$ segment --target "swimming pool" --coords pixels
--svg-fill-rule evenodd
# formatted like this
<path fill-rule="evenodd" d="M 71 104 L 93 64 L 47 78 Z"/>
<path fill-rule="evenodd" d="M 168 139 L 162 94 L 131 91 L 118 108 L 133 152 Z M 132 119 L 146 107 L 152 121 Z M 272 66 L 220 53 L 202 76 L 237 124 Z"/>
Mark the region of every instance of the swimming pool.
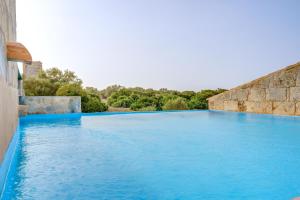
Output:
<path fill-rule="evenodd" d="M 40 199 L 44 200 L 63 199 L 152 199 L 172 200 L 177 199 L 287 199 L 300 195 L 300 118 L 210 111 L 197 111 L 195 112 L 173 112 L 85 115 L 78 114 L 29 116 L 20 119 L 20 146 L 17 150 L 13 170 L 8 178 L 2 199 Z"/>

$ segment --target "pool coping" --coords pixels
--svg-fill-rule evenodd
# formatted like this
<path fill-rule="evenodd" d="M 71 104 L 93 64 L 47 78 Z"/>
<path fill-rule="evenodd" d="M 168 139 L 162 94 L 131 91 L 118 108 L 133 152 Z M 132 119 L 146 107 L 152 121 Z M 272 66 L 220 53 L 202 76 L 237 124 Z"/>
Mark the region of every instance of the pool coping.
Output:
<path fill-rule="evenodd" d="M 121 112 L 104 112 L 84 113 L 74 113 L 54 114 L 32 114 L 25 116 L 20 117 L 20 121 L 33 119 L 57 118 L 70 118 L 75 117 L 73 118 L 84 116 L 100 116 L 121 115 L 126 115 L 145 114 L 149 114 L 168 113 L 177 113 L 184 112 L 182 113 L 199 112 L 222 113 L 229 113 L 237 115 L 254 116 L 259 116 L 281 118 L 291 118 L 300 119 L 300 116 L 294 115 L 278 115 L 261 113 L 257 113 L 237 112 L 232 111 L 214 110 L 171 110 L 169 111 L 141 111 Z"/>

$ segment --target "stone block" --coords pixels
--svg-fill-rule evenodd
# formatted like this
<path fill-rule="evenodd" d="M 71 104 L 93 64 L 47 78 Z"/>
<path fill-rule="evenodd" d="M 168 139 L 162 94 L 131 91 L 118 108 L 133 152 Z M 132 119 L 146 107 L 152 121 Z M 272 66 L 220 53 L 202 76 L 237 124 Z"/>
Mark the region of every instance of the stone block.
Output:
<path fill-rule="evenodd" d="M 231 99 L 231 95 L 230 91 L 225 91 L 227 92 L 222 93 L 223 97 L 224 102 L 225 101 L 229 101 Z"/>
<path fill-rule="evenodd" d="M 284 115 L 294 115 L 295 113 L 296 108 L 296 104 L 293 102 L 273 102 L 273 114 Z"/>
<path fill-rule="evenodd" d="M 239 110 L 239 106 L 238 101 L 224 101 L 224 110 L 229 111 L 234 111 L 238 112 Z"/>
<path fill-rule="evenodd" d="M 247 100 L 248 98 L 249 93 L 249 89 L 238 89 L 230 91 L 231 95 L 230 99 L 232 100 L 243 101 Z"/>
<path fill-rule="evenodd" d="M 273 75 L 273 79 L 270 83 L 270 87 L 278 88 L 287 87 L 295 87 L 296 85 L 296 80 L 297 76 L 296 69 L 294 69 L 292 70 L 286 71 L 286 70 L 278 72 Z"/>
<path fill-rule="evenodd" d="M 300 86 L 300 70 L 297 71 L 296 85 L 296 86 Z"/>
<path fill-rule="evenodd" d="M 222 101 L 209 101 L 209 109 L 212 110 L 224 110 L 224 101 L 220 100 Z"/>
<path fill-rule="evenodd" d="M 300 101 L 300 87 L 291 87 L 290 89 L 289 96 L 289 100 L 292 101 Z"/>
<path fill-rule="evenodd" d="M 250 101 L 246 101 L 245 104 L 246 108 L 246 112 L 257 113 L 261 113 L 272 114 L 272 102 L 260 102 Z"/>
<path fill-rule="evenodd" d="M 287 88 L 268 88 L 270 89 L 266 89 L 266 100 L 269 101 L 286 101 L 287 99 Z"/>
<path fill-rule="evenodd" d="M 300 115 L 300 102 L 296 102 L 298 103 L 295 103 L 295 108 L 296 106 L 295 111 L 295 115 Z"/>
<path fill-rule="evenodd" d="M 265 89 L 270 87 L 270 83 L 272 79 L 273 81 L 273 76 L 267 76 L 256 80 L 252 82 L 251 81 L 251 86 L 252 88 L 256 88 Z"/>
<path fill-rule="evenodd" d="M 266 91 L 265 89 L 257 88 L 252 88 L 250 91 L 249 98 L 248 96 L 248 101 L 265 101 L 266 99 Z"/>

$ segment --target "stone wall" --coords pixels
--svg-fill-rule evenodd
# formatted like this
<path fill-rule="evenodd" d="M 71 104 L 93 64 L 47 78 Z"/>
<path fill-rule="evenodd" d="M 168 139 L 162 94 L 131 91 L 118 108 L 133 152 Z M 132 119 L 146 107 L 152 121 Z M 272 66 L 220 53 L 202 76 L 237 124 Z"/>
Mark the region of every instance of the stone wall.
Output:
<path fill-rule="evenodd" d="M 22 105 L 23 104 L 28 106 L 28 114 L 44 114 L 65 113 L 80 113 L 81 111 L 81 97 L 79 96 L 25 96 L 27 97 L 22 97 L 23 99 Z"/>
<path fill-rule="evenodd" d="M 214 110 L 220 110 L 240 112 L 263 113 L 269 114 L 288 115 L 300 115 L 300 63 L 296 63 L 281 70 L 277 71 L 246 84 L 239 86 L 228 91 L 212 97 L 208 99 L 209 103 L 209 109 Z"/>
<path fill-rule="evenodd" d="M 18 102 L 18 69 L 16 63 L 8 63 L 6 56 L 6 41 L 16 41 L 16 11 L 15 0 L 0 0 L 0 166 L 3 159 L 5 153 L 15 131 L 18 124 L 18 112 L 17 108 Z"/>

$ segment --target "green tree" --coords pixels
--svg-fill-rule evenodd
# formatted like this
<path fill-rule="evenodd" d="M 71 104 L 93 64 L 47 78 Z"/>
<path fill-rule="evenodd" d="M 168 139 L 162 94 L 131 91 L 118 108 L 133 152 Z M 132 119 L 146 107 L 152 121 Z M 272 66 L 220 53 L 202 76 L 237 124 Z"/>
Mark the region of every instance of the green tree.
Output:
<path fill-rule="evenodd" d="M 55 96 L 56 93 L 58 89 L 62 86 L 66 84 L 76 84 L 81 85 L 82 81 L 76 76 L 74 72 L 68 70 L 62 71 L 57 68 L 50 68 L 49 70 L 43 71 L 39 74 L 37 78 L 33 78 L 25 79 L 24 82 L 24 86 L 25 94 L 29 96 Z"/>
<path fill-rule="evenodd" d="M 59 96 L 81 96 L 81 104 L 82 112 L 102 112 L 107 110 L 109 108 L 105 105 L 107 104 L 102 103 L 101 100 L 97 94 L 95 94 L 91 93 L 91 91 L 83 89 L 81 85 L 74 83 L 72 84 L 66 84 L 60 87 L 57 91 L 56 95 Z"/>
<path fill-rule="evenodd" d="M 73 84 L 75 83 L 71 84 L 67 84 L 63 85 L 57 90 L 56 95 L 57 96 L 82 96 L 87 95 L 86 90 L 85 92 L 81 85 L 77 84 Z"/>
<path fill-rule="evenodd" d="M 175 99 L 171 99 L 166 102 L 163 107 L 163 110 L 187 110 L 188 108 L 186 101 L 184 98 L 179 97 Z"/>
<path fill-rule="evenodd" d="M 192 97 L 188 104 L 189 109 L 208 109 L 208 98 L 223 92 L 227 90 L 222 89 L 218 89 L 216 90 L 203 90 L 197 93 L 196 94 L 196 95 Z"/>
<path fill-rule="evenodd" d="M 56 86 L 52 84 L 50 80 L 46 79 L 42 79 L 30 78 L 25 81 L 24 82 L 23 87 L 25 91 L 25 95 L 28 96 L 53 96 L 56 92 Z"/>
<path fill-rule="evenodd" d="M 87 100 L 82 102 L 82 112 L 88 112 L 86 113 L 93 112 L 102 112 L 107 110 L 108 108 L 106 104 L 102 103 L 100 99 L 96 97 L 88 95 L 87 96 L 86 95 L 87 99 Z"/>
<path fill-rule="evenodd" d="M 111 85 L 113 86 L 109 86 L 105 89 L 100 91 L 99 94 L 100 92 L 100 97 L 103 99 L 107 99 L 109 97 L 115 92 L 119 91 L 120 89 L 125 88 L 119 85 Z"/>

